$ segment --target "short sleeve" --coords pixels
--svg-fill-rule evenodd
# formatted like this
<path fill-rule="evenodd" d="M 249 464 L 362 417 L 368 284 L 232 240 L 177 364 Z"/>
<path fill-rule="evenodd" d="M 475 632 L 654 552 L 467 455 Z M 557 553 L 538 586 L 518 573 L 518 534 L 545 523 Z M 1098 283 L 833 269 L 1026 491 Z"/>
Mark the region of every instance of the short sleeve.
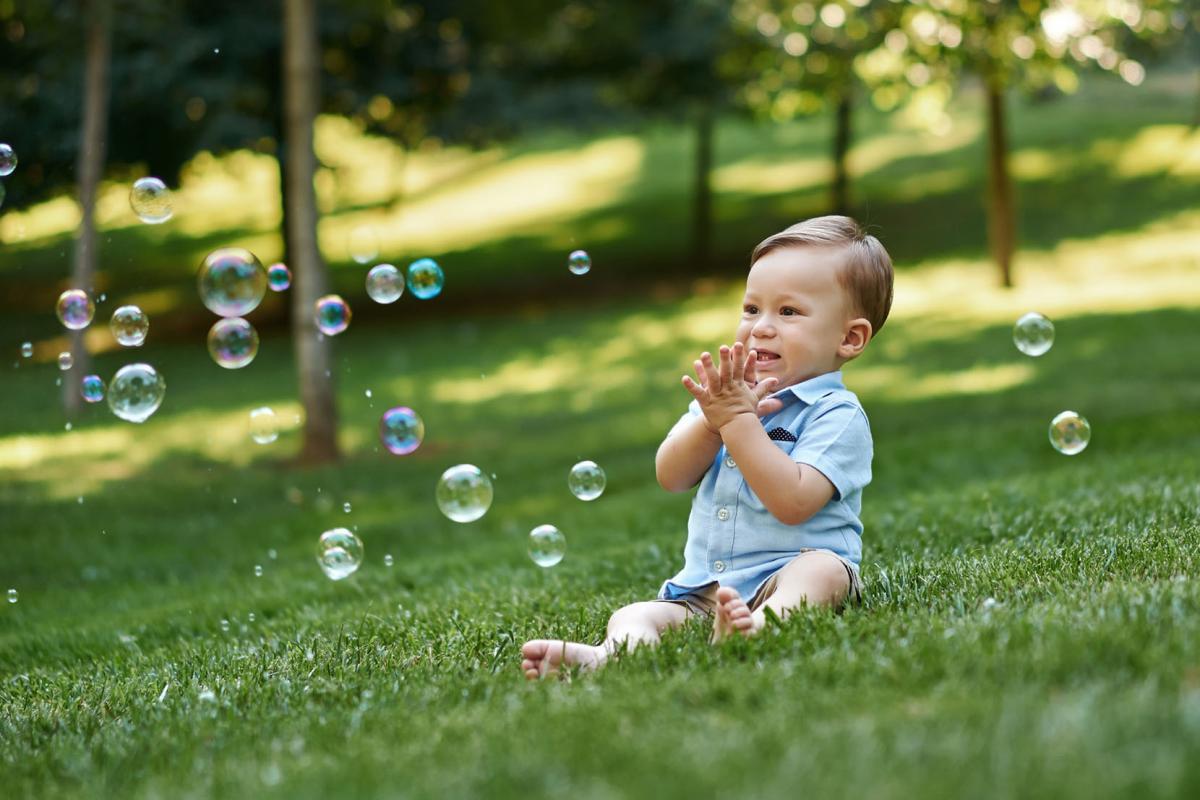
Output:
<path fill-rule="evenodd" d="M 805 425 L 791 455 L 793 461 L 810 465 L 827 477 L 836 489 L 836 499 L 843 498 L 855 491 L 860 490 L 870 482 L 873 445 L 868 422 L 862 409 L 858 405 L 843 403 L 820 412 Z"/>
<path fill-rule="evenodd" d="M 670 430 L 667 435 L 668 438 L 676 433 L 681 427 L 692 419 L 702 414 L 698 401 L 693 399 L 688 406 L 686 411 Z"/>

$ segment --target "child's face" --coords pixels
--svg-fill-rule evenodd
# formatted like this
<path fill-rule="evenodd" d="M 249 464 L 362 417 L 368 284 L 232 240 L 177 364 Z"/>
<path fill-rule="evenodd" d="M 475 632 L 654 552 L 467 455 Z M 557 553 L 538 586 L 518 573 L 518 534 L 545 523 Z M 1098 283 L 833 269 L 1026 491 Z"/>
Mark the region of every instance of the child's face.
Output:
<path fill-rule="evenodd" d="M 748 275 L 741 319 L 735 338 L 757 352 L 757 375 L 759 380 L 769 377 L 779 378 L 778 389 L 839 368 L 845 359 L 842 346 L 852 325 L 852 308 L 836 276 L 844 255 L 838 247 L 784 247 L 770 252 L 754 263 Z"/>

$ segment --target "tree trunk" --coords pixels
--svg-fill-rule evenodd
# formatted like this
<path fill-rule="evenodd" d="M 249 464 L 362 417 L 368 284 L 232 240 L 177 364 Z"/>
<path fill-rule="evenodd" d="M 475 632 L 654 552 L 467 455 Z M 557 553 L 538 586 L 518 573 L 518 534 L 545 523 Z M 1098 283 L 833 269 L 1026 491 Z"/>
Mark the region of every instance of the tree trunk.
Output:
<path fill-rule="evenodd" d="M 81 210 L 81 223 L 76 235 L 73 259 L 72 287 L 85 290 L 95 301 L 95 275 L 97 238 L 94 217 L 96 193 L 105 162 L 111 44 L 111 0 L 92 0 L 82 5 L 87 25 L 86 31 L 83 112 L 77 168 L 78 200 Z M 86 329 L 70 332 L 70 347 L 73 357 L 73 368 L 67 372 L 63 381 L 63 404 L 68 419 L 73 419 L 82 407 L 81 379 L 91 371 L 91 363 L 84 340 Z"/>
<path fill-rule="evenodd" d="M 1008 149 L 1004 105 L 1004 94 L 1002 84 L 989 80 L 987 84 L 988 104 L 988 233 L 992 256 L 1000 271 L 1001 285 L 1008 289 L 1014 285 L 1011 269 L 1011 263 L 1015 245 L 1016 227 L 1012 185 L 1007 162 Z"/>
<path fill-rule="evenodd" d="M 305 463 L 329 462 L 338 459 L 336 408 L 330 342 L 315 329 L 314 302 L 328 290 L 328 278 L 317 242 L 317 211 L 314 184 L 316 161 L 313 145 L 313 130 L 320 82 L 315 0 L 284 0 L 283 81 L 286 153 L 286 247 L 294 277 L 292 291 L 292 329 L 301 398 L 305 413 L 303 445 L 299 460 Z"/>
<path fill-rule="evenodd" d="M 833 148 L 833 165 L 834 171 L 831 189 L 831 206 L 834 214 L 848 215 L 850 211 L 849 182 L 847 159 L 851 141 L 852 104 L 853 100 L 849 84 L 843 87 L 836 109 Z"/>
<path fill-rule="evenodd" d="M 692 237 L 692 260 L 695 271 L 704 272 L 710 264 L 712 235 L 712 206 L 711 173 L 713 165 L 714 114 L 711 101 L 703 101 L 698 108 L 696 120 L 696 146 L 695 150 Z"/>

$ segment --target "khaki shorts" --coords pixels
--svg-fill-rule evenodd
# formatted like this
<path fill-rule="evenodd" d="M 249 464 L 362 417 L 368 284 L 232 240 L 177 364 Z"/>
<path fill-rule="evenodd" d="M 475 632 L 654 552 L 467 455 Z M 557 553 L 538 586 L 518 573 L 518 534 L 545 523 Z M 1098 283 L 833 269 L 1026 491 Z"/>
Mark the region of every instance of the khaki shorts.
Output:
<path fill-rule="evenodd" d="M 716 594 L 720 584 L 714 581 L 676 599 L 671 600 L 659 599 L 655 601 L 683 605 L 695 614 L 711 617 L 715 615 L 716 605 Z M 837 557 L 845 568 L 849 579 L 849 590 L 842 606 L 834 610 L 840 613 L 846 604 L 860 605 L 862 600 L 862 584 L 858 570 L 853 563 L 831 551 L 820 548 L 801 548 L 797 559 L 810 552 L 826 552 Z M 787 565 L 783 566 L 763 582 L 748 605 L 751 611 L 758 610 L 775 591 L 779 575 Z"/>

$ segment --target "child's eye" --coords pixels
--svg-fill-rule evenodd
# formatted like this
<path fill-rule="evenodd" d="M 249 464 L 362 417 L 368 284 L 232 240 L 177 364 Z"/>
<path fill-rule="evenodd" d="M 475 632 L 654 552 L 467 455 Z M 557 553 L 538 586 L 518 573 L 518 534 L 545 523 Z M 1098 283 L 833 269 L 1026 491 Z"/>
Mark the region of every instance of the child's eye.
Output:
<path fill-rule="evenodd" d="M 757 306 L 751 305 L 746 305 L 743 310 L 745 314 L 757 314 L 758 310 Z"/>
<path fill-rule="evenodd" d="M 788 316 L 795 315 L 799 313 L 795 308 L 786 307 L 781 310 L 781 315 Z"/>

